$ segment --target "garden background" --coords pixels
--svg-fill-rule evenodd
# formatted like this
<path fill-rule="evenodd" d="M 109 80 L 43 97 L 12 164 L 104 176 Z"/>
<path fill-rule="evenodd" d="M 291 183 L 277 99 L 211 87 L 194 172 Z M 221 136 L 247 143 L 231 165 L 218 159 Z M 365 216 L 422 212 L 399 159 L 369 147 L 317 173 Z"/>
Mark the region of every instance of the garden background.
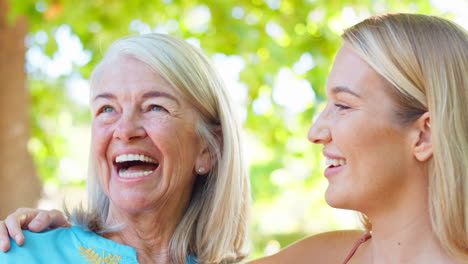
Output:
<path fill-rule="evenodd" d="M 169 33 L 185 39 L 205 52 L 221 74 L 237 104 L 237 110 L 243 121 L 252 188 L 251 248 L 253 258 L 271 254 L 299 239 L 323 231 L 360 227 L 354 212 L 329 208 L 323 198 L 327 183 L 323 175 L 324 164 L 320 147 L 307 142 L 307 132 L 315 116 L 324 106 L 326 81 L 334 56 L 341 44 L 340 35 L 344 29 L 371 15 L 389 12 L 407 12 L 439 15 L 452 19 L 468 29 L 468 3 L 464 0 L 401 0 L 397 1 L 379 0 L 210 0 L 124 0 L 0 0 L 0 78 L 3 83 L 0 87 L 0 164 L 0 219 L 18 207 L 61 208 L 63 199 L 71 206 L 84 199 L 89 143 L 89 121 L 88 102 L 90 73 L 110 43 L 122 36 L 152 32 Z"/>

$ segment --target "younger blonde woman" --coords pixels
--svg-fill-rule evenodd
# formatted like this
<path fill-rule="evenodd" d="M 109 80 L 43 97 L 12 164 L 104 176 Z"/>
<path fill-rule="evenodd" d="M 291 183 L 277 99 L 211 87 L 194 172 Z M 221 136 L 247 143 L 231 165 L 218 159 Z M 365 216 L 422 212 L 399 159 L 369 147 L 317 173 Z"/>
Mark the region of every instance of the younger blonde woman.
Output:
<path fill-rule="evenodd" d="M 309 131 L 310 142 L 323 145 L 323 153 L 329 165 L 324 173 L 329 182 L 325 196 L 328 204 L 334 207 L 355 210 L 362 213 L 365 231 L 339 231 L 317 235 L 299 242 L 273 256 L 255 262 L 256 264 L 277 263 L 425 263 L 468 263 L 468 32 L 452 22 L 438 17 L 412 14 L 389 14 L 369 18 L 346 30 L 343 36 L 344 44 L 337 54 L 327 85 L 328 103 Z"/>

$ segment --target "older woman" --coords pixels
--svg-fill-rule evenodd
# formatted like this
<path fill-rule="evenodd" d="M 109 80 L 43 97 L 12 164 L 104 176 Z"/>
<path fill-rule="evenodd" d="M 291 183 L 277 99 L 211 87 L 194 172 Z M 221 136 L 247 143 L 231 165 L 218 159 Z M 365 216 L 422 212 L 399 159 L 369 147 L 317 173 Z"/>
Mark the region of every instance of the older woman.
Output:
<path fill-rule="evenodd" d="M 91 80 L 92 91 L 91 100 L 92 122 L 91 171 L 88 181 L 89 191 L 89 206 L 85 209 L 75 209 L 71 214 L 72 228 L 58 229 L 43 233 L 26 233 L 26 242 L 22 248 L 13 243 L 9 254 L 0 253 L 1 263 L 94 263 L 226 263 L 237 262 L 244 257 L 244 243 L 246 235 L 249 198 L 249 183 L 241 150 L 242 144 L 240 126 L 235 117 L 232 104 L 221 81 L 204 55 L 186 42 L 171 36 L 158 34 L 149 34 L 124 38 L 114 43 L 94 70 Z"/>
<path fill-rule="evenodd" d="M 343 36 L 344 44 L 337 55 L 327 85 L 328 103 L 309 131 L 310 142 L 323 145 L 323 152 L 328 164 L 324 174 L 330 183 L 325 195 L 327 203 L 334 207 L 355 210 L 362 213 L 366 231 L 338 231 L 316 235 L 301 241 L 272 256 L 253 262 L 257 264 L 286 263 L 304 264 L 309 263 L 468 263 L 468 37 L 467 31 L 450 21 L 436 17 L 412 14 L 390 14 L 369 18 L 345 31 Z M 12 230 L 18 230 L 17 217 L 13 216 L 10 220 Z M 39 212 L 29 210 L 30 218 Z M 61 215 L 52 217 L 60 222 Z M 49 213 L 41 212 L 43 216 Z"/>

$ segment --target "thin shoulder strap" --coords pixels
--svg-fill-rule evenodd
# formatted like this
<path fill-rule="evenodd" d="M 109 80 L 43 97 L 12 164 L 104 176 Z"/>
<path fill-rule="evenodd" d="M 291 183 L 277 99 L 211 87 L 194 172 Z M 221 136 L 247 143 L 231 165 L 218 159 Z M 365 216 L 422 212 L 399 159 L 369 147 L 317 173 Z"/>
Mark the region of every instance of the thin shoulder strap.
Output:
<path fill-rule="evenodd" d="M 371 234 L 367 233 L 361 237 L 355 244 L 351 250 L 347 257 L 343 263 L 343 264 L 347 264 L 349 260 L 350 260 L 357 250 L 361 244 L 365 242 L 371 238 Z"/>

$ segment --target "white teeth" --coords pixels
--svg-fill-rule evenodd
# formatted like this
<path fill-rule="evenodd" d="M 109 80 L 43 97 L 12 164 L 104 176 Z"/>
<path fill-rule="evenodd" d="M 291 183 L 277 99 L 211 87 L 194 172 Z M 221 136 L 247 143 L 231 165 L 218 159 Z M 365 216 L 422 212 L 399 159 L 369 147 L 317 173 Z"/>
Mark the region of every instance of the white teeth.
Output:
<path fill-rule="evenodd" d="M 158 161 L 148 156 L 140 154 L 124 154 L 120 155 L 115 158 L 115 162 L 120 163 L 130 161 L 141 161 L 145 162 L 158 164 Z"/>
<path fill-rule="evenodd" d="M 125 172 L 125 170 L 119 170 L 119 176 L 123 178 L 134 178 L 146 176 L 153 172 L 154 171 L 150 171 L 134 172 Z"/>
<path fill-rule="evenodd" d="M 345 165 L 347 163 L 345 159 L 336 159 L 326 158 L 325 162 L 326 166 L 332 166 Z"/>
<path fill-rule="evenodd" d="M 144 162 L 158 164 L 158 161 L 148 156 L 140 154 L 123 154 L 116 157 L 115 160 L 116 163 L 121 163 L 131 161 L 142 161 Z M 144 171 L 140 171 L 128 172 L 127 169 L 123 168 L 118 171 L 119 176 L 123 178 L 134 178 L 146 176 L 154 172 L 154 170 Z"/>

